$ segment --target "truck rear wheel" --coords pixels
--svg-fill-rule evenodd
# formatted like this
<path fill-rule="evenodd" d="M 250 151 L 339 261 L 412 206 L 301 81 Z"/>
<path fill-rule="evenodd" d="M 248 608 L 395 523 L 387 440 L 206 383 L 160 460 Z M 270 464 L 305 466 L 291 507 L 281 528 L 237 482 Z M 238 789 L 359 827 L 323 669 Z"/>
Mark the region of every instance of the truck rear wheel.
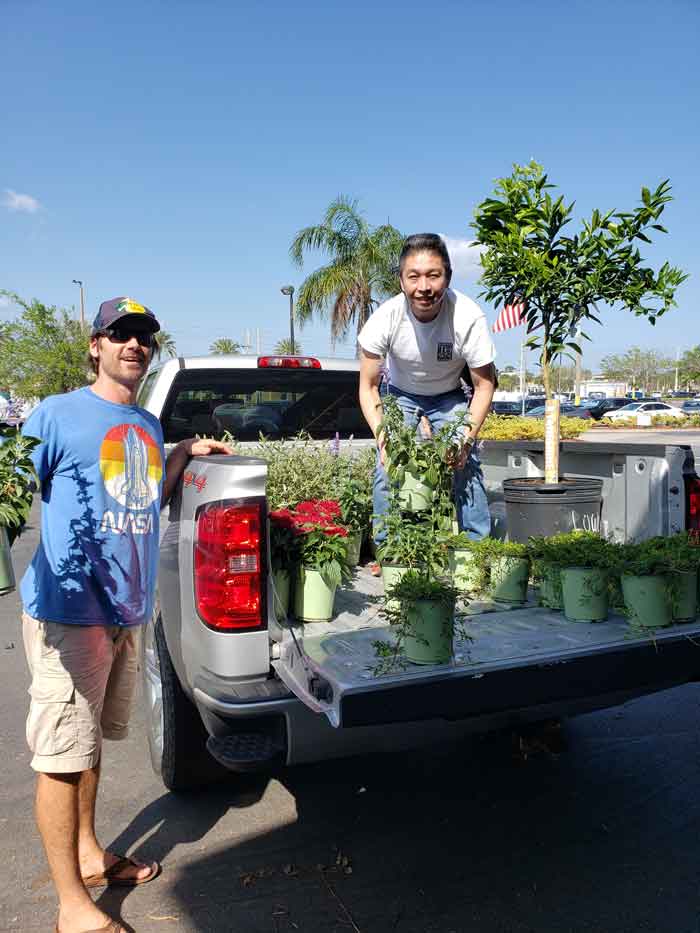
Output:
<path fill-rule="evenodd" d="M 206 752 L 207 733 L 195 707 L 182 690 L 172 663 L 166 643 L 161 619 L 159 615 L 145 626 L 142 648 L 142 675 L 147 707 L 147 731 L 152 766 L 169 790 L 177 791 L 212 783 L 230 774 Z"/>

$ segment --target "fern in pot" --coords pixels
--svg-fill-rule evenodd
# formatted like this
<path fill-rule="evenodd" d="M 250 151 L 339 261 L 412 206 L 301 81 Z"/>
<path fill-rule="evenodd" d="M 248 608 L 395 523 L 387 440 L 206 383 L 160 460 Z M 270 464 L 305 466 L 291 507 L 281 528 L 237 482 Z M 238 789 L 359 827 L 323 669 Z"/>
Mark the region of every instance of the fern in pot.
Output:
<path fill-rule="evenodd" d="M 555 547 L 550 544 L 554 539 L 550 537 L 538 536 L 533 536 L 529 539 L 528 546 L 531 562 L 532 577 L 539 590 L 539 601 L 541 606 L 556 610 L 563 610 L 563 600 L 559 560 L 559 555 Z"/>
<path fill-rule="evenodd" d="M 279 509 L 269 513 L 270 557 L 271 578 L 273 589 L 273 602 L 275 617 L 280 621 L 287 617 L 290 603 L 291 584 L 299 563 L 300 555 L 300 538 L 297 531 L 297 522 L 295 514 L 290 509 Z"/>
<path fill-rule="evenodd" d="M 669 577 L 668 584 L 670 589 L 672 618 L 673 622 L 688 622 L 696 619 L 697 611 L 698 569 L 700 565 L 700 542 L 695 534 L 684 531 L 664 539 L 669 565 Z"/>
<path fill-rule="evenodd" d="M 342 523 L 348 530 L 348 565 L 353 568 L 359 564 L 363 538 L 369 527 L 372 513 L 372 487 L 362 479 L 351 474 L 346 479 L 342 490 L 339 496 L 340 514 Z"/>
<path fill-rule="evenodd" d="M 387 599 L 383 613 L 391 625 L 393 637 L 391 642 L 377 640 L 374 644 L 380 661 L 377 672 L 385 673 L 408 662 L 419 665 L 447 664 L 452 660 L 456 620 L 456 603 L 459 593 L 446 578 L 438 578 L 426 570 L 410 569 L 387 590 Z"/>
<path fill-rule="evenodd" d="M 670 625 L 672 621 L 672 605 L 670 579 L 671 563 L 664 538 L 653 538 L 638 543 L 621 545 L 616 549 L 614 566 L 620 578 L 626 613 L 633 628 L 644 630 L 651 630 Z"/>
<path fill-rule="evenodd" d="M 546 553 L 552 577 L 559 571 L 564 616 L 571 621 L 602 621 L 607 618 L 609 606 L 610 571 L 613 558 L 613 545 L 595 533 L 580 531 L 551 536 L 543 547 L 539 542 L 539 551 Z"/>
<path fill-rule="evenodd" d="M 0 596 L 15 590 L 15 581 L 10 552 L 11 545 L 20 532 L 28 517 L 31 507 L 34 491 L 40 486 L 31 458 L 31 453 L 39 443 L 39 439 L 23 436 L 18 429 L 11 428 L 0 432 Z"/>

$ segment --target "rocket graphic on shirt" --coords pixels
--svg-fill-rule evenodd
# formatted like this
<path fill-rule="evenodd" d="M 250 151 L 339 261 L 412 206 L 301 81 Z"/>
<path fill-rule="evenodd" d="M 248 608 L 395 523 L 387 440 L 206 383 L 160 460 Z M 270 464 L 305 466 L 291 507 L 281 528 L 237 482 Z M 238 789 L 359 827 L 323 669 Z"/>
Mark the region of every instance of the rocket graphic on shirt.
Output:
<path fill-rule="evenodd" d="M 153 532 L 153 518 L 151 506 L 160 497 L 160 483 L 163 472 L 163 464 L 158 446 L 148 432 L 138 425 L 122 424 L 108 431 L 101 446 L 100 455 L 100 467 L 106 491 L 123 508 L 104 510 L 100 528 L 102 532 L 145 534 Z"/>

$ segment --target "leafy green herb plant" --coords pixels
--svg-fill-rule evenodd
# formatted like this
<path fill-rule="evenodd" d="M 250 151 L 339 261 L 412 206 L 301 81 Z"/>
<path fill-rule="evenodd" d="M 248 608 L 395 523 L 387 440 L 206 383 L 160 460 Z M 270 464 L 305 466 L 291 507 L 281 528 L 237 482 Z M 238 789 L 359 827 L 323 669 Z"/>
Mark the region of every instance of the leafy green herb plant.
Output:
<path fill-rule="evenodd" d="M 6 528 L 11 543 L 20 532 L 28 517 L 31 507 L 34 491 L 40 486 L 30 454 L 40 442 L 37 438 L 23 436 L 18 429 L 10 428 L 0 432 L 0 524 Z"/>

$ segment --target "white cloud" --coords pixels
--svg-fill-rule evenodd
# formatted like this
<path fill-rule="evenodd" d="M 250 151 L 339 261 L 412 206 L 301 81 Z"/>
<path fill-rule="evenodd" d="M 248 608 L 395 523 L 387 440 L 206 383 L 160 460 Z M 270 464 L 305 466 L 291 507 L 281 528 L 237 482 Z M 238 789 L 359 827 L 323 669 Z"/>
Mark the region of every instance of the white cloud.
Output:
<path fill-rule="evenodd" d="M 449 253 L 455 275 L 469 279 L 476 279 L 481 274 L 480 257 L 483 247 L 475 245 L 474 241 L 451 237 L 440 234 L 446 245 Z"/>
<path fill-rule="evenodd" d="M 5 189 L 5 195 L 2 203 L 4 207 L 11 211 L 30 213 L 36 213 L 41 207 L 40 201 L 30 195 L 19 193 L 11 189 Z"/>

